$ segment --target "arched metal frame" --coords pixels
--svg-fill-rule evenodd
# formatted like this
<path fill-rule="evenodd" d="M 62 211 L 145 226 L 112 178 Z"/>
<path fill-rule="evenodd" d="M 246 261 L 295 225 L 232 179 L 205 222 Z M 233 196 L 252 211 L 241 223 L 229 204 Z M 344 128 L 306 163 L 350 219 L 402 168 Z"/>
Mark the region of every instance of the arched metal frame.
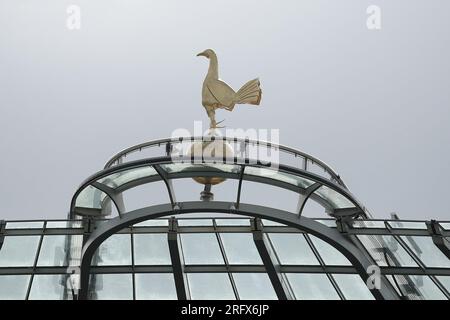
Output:
<path fill-rule="evenodd" d="M 83 247 L 81 259 L 79 299 L 88 299 L 91 260 L 101 243 L 114 234 L 126 227 L 146 220 L 173 215 L 192 213 L 211 212 L 236 214 L 275 221 L 314 235 L 331 245 L 338 250 L 350 261 L 365 282 L 371 276 L 367 273 L 369 267 L 374 265 L 373 261 L 360 250 L 346 237 L 335 229 L 326 226 L 309 218 L 296 216 L 291 213 L 277 209 L 254 205 L 241 204 L 238 209 L 230 206 L 230 202 L 215 202 L 194 201 L 179 203 L 175 211 L 172 204 L 162 204 L 139 209 L 129 212 L 125 215 L 116 217 L 103 223 L 89 235 Z M 398 297 L 388 280 L 382 275 L 380 289 L 370 289 L 376 299 L 396 300 Z M 186 298 L 179 292 L 180 288 L 176 288 L 180 299 Z M 173 271 L 181 274 L 181 268 Z"/>
<path fill-rule="evenodd" d="M 124 208 L 119 195 L 124 191 L 140 185 L 157 181 L 163 181 L 166 185 L 168 194 L 174 207 L 176 205 L 175 196 L 170 182 L 172 179 L 183 178 L 217 176 L 219 172 L 204 171 L 191 171 L 172 173 L 168 174 L 162 171 L 159 165 L 176 163 L 199 164 L 199 163 L 208 164 L 222 163 L 216 158 L 203 158 L 181 157 L 174 159 L 168 156 L 133 161 L 118 165 L 108 169 L 103 170 L 86 179 L 75 193 L 71 201 L 70 216 L 71 219 L 75 218 L 76 212 L 76 201 L 78 196 L 84 189 L 90 185 L 105 193 L 112 201 L 120 215 L 124 214 Z M 325 186 L 335 191 L 349 200 L 355 206 L 349 212 L 351 216 L 357 217 L 358 216 L 366 217 L 366 212 L 365 208 L 347 189 L 332 182 L 316 174 L 304 170 L 281 164 L 275 164 L 277 170 L 303 178 L 309 179 L 315 183 L 309 188 L 303 188 L 284 182 L 263 176 L 246 175 L 244 169 L 248 166 L 260 168 L 266 168 L 272 166 L 273 164 L 252 163 L 250 159 L 243 159 L 243 163 L 239 162 L 235 159 L 222 159 L 223 163 L 241 166 L 241 173 L 234 173 L 220 172 L 221 177 L 235 179 L 239 179 L 239 187 L 237 191 L 236 205 L 239 205 L 242 182 L 242 180 L 252 181 L 266 184 L 286 189 L 300 194 L 298 215 L 300 216 L 307 200 L 312 199 L 316 201 L 329 210 L 333 210 L 329 203 L 313 193 L 321 186 Z M 142 167 L 144 166 L 153 166 L 156 170 L 158 174 L 153 176 L 143 178 L 126 183 L 116 189 L 112 189 L 98 183 L 96 181 L 111 174 L 129 169 Z M 336 213 L 342 210 L 337 208 Z"/>

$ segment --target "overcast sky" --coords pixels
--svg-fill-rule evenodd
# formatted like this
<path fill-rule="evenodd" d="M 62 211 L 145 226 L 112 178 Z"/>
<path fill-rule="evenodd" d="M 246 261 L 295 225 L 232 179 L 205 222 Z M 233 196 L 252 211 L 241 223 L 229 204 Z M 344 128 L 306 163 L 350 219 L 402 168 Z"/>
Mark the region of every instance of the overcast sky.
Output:
<path fill-rule="evenodd" d="M 146 141 L 169 136 L 177 128 L 193 129 L 193 122 L 200 119 L 207 125 L 206 113 L 201 105 L 201 85 L 207 69 L 207 60 L 194 54 L 211 47 L 218 53 L 221 78 L 237 89 L 247 80 L 260 76 L 264 94 L 260 108 L 239 105 L 232 113 L 220 111 L 217 118 L 232 128 L 280 129 L 280 143 L 294 147 L 318 157 L 336 169 L 354 194 L 380 219 L 395 211 L 401 218 L 450 220 L 450 210 L 448 206 L 450 171 L 450 33 L 450 1 L 372 0 L 214 1 L 82 0 L 0 0 L 0 219 L 66 218 L 72 194 L 83 180 L 100 169 L 111 156 L 123 148 Z M 379 5 L 381 12 L 381 30 L 369 30 L 366 25 L 368 5 Z M 73 3 L 81 8 L 81 29 L 72 31 L 67 28 L 67 9 Z"/>

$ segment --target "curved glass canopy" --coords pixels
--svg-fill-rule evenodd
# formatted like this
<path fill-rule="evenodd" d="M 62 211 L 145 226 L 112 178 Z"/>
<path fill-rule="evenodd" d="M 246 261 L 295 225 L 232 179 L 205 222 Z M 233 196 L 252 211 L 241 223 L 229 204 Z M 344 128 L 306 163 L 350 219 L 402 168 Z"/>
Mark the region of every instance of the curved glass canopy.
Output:
<path fill-rule="evenodd" d="M 337 210 L 348 210 L 356 216 L 360 215 L 364 216 L 364 209 L 352 195 L 344 188 L 317 175 L 283 165 L 269 166 L 258 164 L 223 163 L 213 159 L 202 159 L 201 163 L 194 159 L 181 157 L 176 159 L 165 158 L 165 159 L 158 158 L 136 161 L 112 167 L 99 172 L 85 182 L 75 194 L 72 201 L 71 212 L 72 216 L 89 214 L 94 215 L 102 215 L 106 206 L 112 203 L 116 206 L 119 215 L 127 212 L 120 197 L 124 191 L 141 185 L 159 181 L 164 181 L 167 187 L 160 192 L 168 192 L 173 205 L 176 204 L 176 195 L 171 183 L 173 179 L 187 178 L 218 177 L 222 181 L 229 179 L 238 180 L 235 203 L 239 205 L 241 194 L 246 192 L 245 187 L 242 187 L 242 181 L 245 180 L 273 186 L 298 193 L 298 210 L 295 214 L 301 215 L 306 202 L 310 199 L 320 204 L 331 214 Z M 199 192 L 203 189 L 199 183 L 192 186 L 199 186 Z"/>

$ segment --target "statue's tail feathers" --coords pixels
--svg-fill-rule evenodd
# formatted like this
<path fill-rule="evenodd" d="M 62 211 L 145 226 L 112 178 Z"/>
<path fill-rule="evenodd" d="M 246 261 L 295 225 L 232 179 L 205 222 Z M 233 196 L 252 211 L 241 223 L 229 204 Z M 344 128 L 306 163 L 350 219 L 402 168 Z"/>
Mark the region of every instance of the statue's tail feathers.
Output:
<path fill-rule="evenodd" d="M 261 100 L 262 92 L 259 79 L 258 78 L 249 81 L 245 84 L 237 91 L 236 96 L 237 97 L 236 102 L 238 104 L 246 104 L 259 105 Z"/>

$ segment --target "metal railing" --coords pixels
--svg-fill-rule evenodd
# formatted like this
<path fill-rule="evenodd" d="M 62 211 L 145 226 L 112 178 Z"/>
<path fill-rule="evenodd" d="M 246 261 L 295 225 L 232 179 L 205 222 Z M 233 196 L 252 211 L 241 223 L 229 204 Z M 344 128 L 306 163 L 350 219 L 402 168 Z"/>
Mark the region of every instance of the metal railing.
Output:
<path fill-rule="evenodd" d="M 227 142 L 234 152 L 234 157 L 238 159 L 252 158 L 248 153 L 248 149 L 257 147 L 256 154 L 260 155 L 263 151 L 258 148 L 266 148 L 265 152 L 280 152 L 279 163 L 292 165 L 291 161 L 286 164 L 285 158 L 281 159 L 281 155 L 292 158 L 295 168 L 316 174 L 331 181 L 336 184 L 348 190 L 346 185 L 337 172 L 321 160 L 301 151 L 285 146 L 264 141 L 245 139 L 234 137 L 208 136 L 203 137 L 190 137 L 168 138 L 155 140 L 143 143 L 124 149 L 112 157 L 105 165 L 105 169 L 110 168 L 116 165 L 126 162 L 126 158 L 132 154 L 139 153 L 146 149 L 153 149 L 160 153 L 154 156 L 176 156 L 176 151 L 187 150 L 193 143 L 202 142 L 210 142 L 216 140 L 222 140 Z M 138 157 L 134 160 L 145 158 L 145 156 L 140 158 Z"/>

